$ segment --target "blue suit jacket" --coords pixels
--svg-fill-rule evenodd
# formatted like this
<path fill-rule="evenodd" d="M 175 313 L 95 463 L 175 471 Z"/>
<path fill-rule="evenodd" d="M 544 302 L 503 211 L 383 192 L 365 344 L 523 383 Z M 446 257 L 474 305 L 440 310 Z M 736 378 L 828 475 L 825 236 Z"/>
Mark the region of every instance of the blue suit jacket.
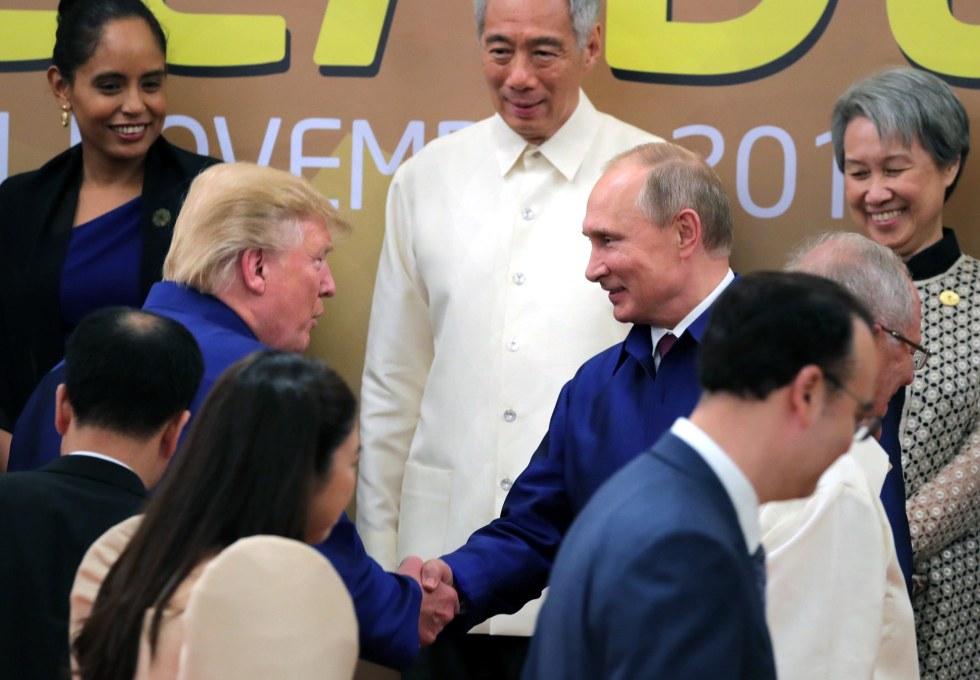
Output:
<path fill-rule="evenodd" d="M 650 451 L 633 461 L 608 481 L 577 518 L 560 549 L 524 671 L 524 678 L 600 678 L 729 679 L 764 680 L 776 677 L 771 645 L 753 565 L 734 508 L 722 484 L 701 457 L 683 441 L 668 432 Z"/>
<path fill-rule="evenodd" d="M 688 327 L 655 372 L 650 327 L 635 325 L 623 342 L 590 359 L 562 389 L 545 437 L 526 468 L 508 493 L 500 518 L 474 533 L 463 547 L 444 557 L 453 570 L 456 585 L 464 601 L 464 611 L 453 623 L 450 630 L 460 632 L 498 613 L 512 613 L 540 594 L 546 585 L 552 562 L 567 528 L 603 482 L 659 439 L 678 417 L 690 415 L 700 396 L 695 366 L 697 349 L 709 317 L 706 311 Z"/>
<path fill-rule="evenodd" d="M 353 600 L 359 624 L 361 658 L 399 669 L 411 665 L 419 652 L 418 619 L 421 602 L 421 590 L 417 583 L 406 577 L 386 572 L 367 555 L 352 522 L 344 514 L 326 542 L 315 547 L 328 558 L 343 580 Z M 169 282 L 153 285 L 143 309 L 177 320 L 196 338 L 204 358 L 205 374 L 191 406 L 192 413 L 196 411 L 219 376 L 228 366 L 252 353 L 266 348 L 233 311 L 217 299 Z M 63 364 L 55 368 L 39 385 L 17 423 L 10 456 L 12 466 L 18 469 L 31 469 L 45 463 L 50 451 L 59 451 L 60 437 L 53 428 L 54 395 L 57 384 L 63 380 Z"/>

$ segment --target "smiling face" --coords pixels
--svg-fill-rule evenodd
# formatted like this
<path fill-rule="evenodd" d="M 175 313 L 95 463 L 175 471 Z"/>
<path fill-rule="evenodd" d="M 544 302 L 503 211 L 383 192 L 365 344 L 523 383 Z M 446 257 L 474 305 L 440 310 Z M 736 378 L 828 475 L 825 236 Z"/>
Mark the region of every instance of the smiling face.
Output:
<path fill-rule="evenodd" d="M 326 478 L 317 483 L 312 496 L 307 520 L 306 543 L 317 544 L 325 540 L 352 499 L 356 482 L 356 466 L 359 456 L 360 443 L 358 429 L 356 424 L 353 431 L 334 453 Z"/>
<path fill-rule="evenodd" d="M 591 253 L 585 276 L 608 292 L 614 315 L 618 321 L 670 328 L 685 315 L 674 308 L 683 297 L 679 294 L 684 287 L 678 247 L 678 236 L 671 224 L 664 227 L 653 224 L 638 207 L 637 200 L 649 174 L 650 169 L 627 161 L 606 172 L 590 194 L 582 231 L 591 243 Z"/>
<path fill-rule="evenodd" d="M 324 309 L 321 298 L 334 296 L 336 288 L 326 257 L 332 248 L 331 236 L 326 226 L 320 220 L 305 220 L 299 223 L 304 238 L 298 245 L 286 251 L 264 255 L 262 267 L 265 286 L 256 315 L 256 335 L 260 341 L 276 349 L 300 352 L 308 348 L 311 333 Z"/>
<path fill-rule="evenodd" d="M 481 46 L 484 71 L 495 109 L 509 126 L 530 143 L 540 145 L 549 139 L 571 116 L 577 105 L 582 77 L 594 64 L 599 52 L 599 27 L 594 27 L 584 48 L 578 49 L 567 0 L 488 0 Z"/>
<path fill-rule="evenodd" d="M 138 17 L 109 21 L 103 28 L 99 42 L 90 59 L 76 69 L 73 83 L 67 82 L 53 65 L 48 72 L 49 83 L 60 105 L 69 107 L 78 125 L 86 161 L 107 164 L 141 162 L 150 146 L 159 136 L 165 119 L 167 103 L 165 88 L 165 56 L 146 22 Z"/>
<path fill-rule="evenodd" d="M 862 233 L 907 259 L 942 238 L 942 212 L 946 188 L 953 182 L 959 166 L 958 162 L 947 168 L 940 168 L 916 138 L 908 148 L 898 139 L 881 140 L 873 122 L 864 116 L 849 122 L 844 135 L 844 160 L 845 194 L 851 217 Z"/>

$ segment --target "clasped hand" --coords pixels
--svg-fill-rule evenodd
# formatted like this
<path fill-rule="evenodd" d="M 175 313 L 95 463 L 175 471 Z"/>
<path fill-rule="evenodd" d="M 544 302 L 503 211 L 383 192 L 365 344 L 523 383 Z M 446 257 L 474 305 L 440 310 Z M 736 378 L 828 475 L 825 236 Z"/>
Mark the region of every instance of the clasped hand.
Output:
<path fill-rule="evenodd" d="M 451 622 L 460 609 L 458 594 L 453 586 L 452 572 L 448 564 L 441 560 L 433 560 L 423 563 L 419 557 L 410 556 L 403 559 L 396 572 L 408 576 L 420 584 L 422 591 L 422 599 L 419 617 L 419 635 L 420 645 L 424 647 L 432 643 L 445 626 Z"/>

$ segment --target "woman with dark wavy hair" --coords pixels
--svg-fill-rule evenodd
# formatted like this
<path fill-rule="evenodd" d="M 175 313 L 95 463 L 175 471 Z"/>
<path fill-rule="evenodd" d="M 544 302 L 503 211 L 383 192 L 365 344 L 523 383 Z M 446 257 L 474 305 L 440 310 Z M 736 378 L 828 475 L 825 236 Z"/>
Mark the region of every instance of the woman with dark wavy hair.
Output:
<path fill-rule="evenodd" d="M 181 672 L 196 623 L 192 619 L 197 592 L 236 542 L 262 534 L 313 544 L 324 541 L 350 499 L 354 488 L 358 438 L 355 426 L 356 402 L 349 388 L 337 374 L 316 360 L 289 353 L 266 350 L 234 364 L 220 378 L 194 420 L 176 462 L 142 516 L 116 526 L 95 544 L 82 562 L 72 596 L 72 630 L 83 624 L 73 643 L 73 661 L 82 679 L 175 678 Z M 270 569 L 272 576 L 242 587 L 241 598 L 262 602 L 257 621 L 221 620 L 237 638 L 255 639 L 257 648 L 268 643 L 269 627 L 306 616 L 304 599 L 297 607 L 285 612 L 279 592 L 302 578 L 302 571 L 291 568 Z M 305 545 L 313 569 L 328 569 L 346 601 L 345 620 L 331 627 L 347 641 L 341 653 L 349 656 L 350 672 L 357 658 L 357 631 L 352 607 L 341 582 L 324 558 Z M 280 659 L 260 659 L 278 677 L 304 677 L 283 649 Z M 87 618 L 87 602 L 108 569 Z M 298 595 L 313 603 L 316 595 L 305 587 Z M 114 545 L 128 541 L 117 560 Z M 241 633 L 250 626 L 258 632 Z"/>

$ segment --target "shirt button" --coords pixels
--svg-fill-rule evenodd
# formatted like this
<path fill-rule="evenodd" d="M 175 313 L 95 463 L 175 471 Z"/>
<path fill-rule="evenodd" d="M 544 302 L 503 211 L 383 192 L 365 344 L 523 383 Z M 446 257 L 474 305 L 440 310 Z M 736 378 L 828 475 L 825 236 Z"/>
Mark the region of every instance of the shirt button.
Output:
<path fill-rule="evenodd" d="M 503 414 L 503 417 L 506 422 L 512 422 L 516 420 L 517 415 L 515 411 L 511 409 L 507 409 Z"/>
<path fill-rule="evenodd" d="M 529 221 L 534 219 L 535 215 L 534 211 L 530 208 L 523 208 L 521 215 L 525 221 Z"/>
<path fill-rule="evenodd" d="M 500 482 L 500 488 L 505 491 L 509 491 L 514 483 L 508 478 L 503 478 Z"/>
<path fill-rule="evenodd" d="M 506 346 L 508 350 L 512 352 L 516 352 L 519 348 L 519 342 L 514 338 L 512 338 L 508 341 Z"/>
<path fill-rule="evenodd" d="M 518 272 L 513 275 L 512 280 L 514 284 L 519 285 L 523 285 L 526 280 L 526 276 L 522 273 Z"/>

